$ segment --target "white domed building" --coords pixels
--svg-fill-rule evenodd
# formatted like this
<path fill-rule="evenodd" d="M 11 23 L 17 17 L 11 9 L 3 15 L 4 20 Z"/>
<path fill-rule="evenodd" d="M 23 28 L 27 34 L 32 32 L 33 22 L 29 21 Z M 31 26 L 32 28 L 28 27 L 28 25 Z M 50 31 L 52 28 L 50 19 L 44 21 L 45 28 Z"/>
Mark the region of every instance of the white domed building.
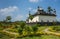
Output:
<path fill-rule="evenodd" d="M 58 21 L 56 19 L 56 10 L 55 9 L 51 12 L 47 12 L 43 10 L 45 9 L 38 7 L 37 12 L 34 14 L 30 16 L 33 16 L 33 18 L 31 19 L 28 17 L 26 21 L 27 24 L 31 24 L 40 23 L 41 24 L 43 22 L 45 24 L 49 22 L 50 23 Z M 29 13 L 29 15 L 30 15 L 30 14 Z"/>

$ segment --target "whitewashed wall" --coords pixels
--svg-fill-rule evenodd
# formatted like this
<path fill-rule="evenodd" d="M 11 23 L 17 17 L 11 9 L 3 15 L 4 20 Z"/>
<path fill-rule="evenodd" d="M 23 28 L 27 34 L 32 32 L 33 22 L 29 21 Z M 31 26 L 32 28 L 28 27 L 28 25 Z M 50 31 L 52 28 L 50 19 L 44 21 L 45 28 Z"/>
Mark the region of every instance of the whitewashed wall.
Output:
<path fill-rule="evenodd" d="M 35 16 L 31 21 L 29 18 L 29 23 L 32 22 L 41 22 L 42 19 L 44 21 L 42 22 L 47 22 L 49 19 L 49 23 L 50 22 L 56 21 L 56 17 L 54 16 L 46 16 L 38 15 L 40 16 Z"/>
<path fill-rule="evenodd" d="M 32 22 L 39 22 L 39 16 L 35 16 L 32 20 Z"/>
<path fill-rule="evenodd" d="M 56 21 L 56 17 L 54 16 L 44 16 L 40 15 L 39 17 L 39 21 L 40 23 L 42 19 L 45 23 L 46 22 L 49 20 L 49 22 L 51 22 Z"/>

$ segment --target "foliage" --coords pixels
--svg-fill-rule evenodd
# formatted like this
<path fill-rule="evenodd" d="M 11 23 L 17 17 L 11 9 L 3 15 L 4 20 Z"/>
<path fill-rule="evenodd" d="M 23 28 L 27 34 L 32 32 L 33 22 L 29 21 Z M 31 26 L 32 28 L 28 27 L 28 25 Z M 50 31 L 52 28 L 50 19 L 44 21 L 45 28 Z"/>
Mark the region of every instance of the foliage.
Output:
<path fill-rule="evenodd" d="M 21 28 L 24 28 L 25 24 L 26 26 L 25 22 L 21 22 L 20 25 Z"/>
<path fill-rule="evenodd" d="M 7 16 L 6 19 L 7 22 L 10 22 L 11 18 L 12 20 L 11 16 Z"/>
<path fill-rule="evenodd" d="M 53 26 L 53 30 L 60 31 L 60 27 L 59 26 L 55 26 L 54 28 Z"/>
<path fill-rule="evenodd" d="M 18 30 L 16 29 L 9 29 L 6 31 L 18 33 Z"/>
<path fill-rule="evenodd" d="M 18 29 L 18 32 L 21 36 L 23 29 L 21 27 Z"/>
<path fill-rule="evenodd" d="M 16 39 L 60 39 L 60 37 L 52 35 L 43 35 L 39 36 L 34 36 L 30 37 L 18 38 Z"/>
<path fill-rule="evenodd" d="M 16 37 L 20 36 L 18 37 L 30 36 L 37 36 L 35 35 L 39 36 L 43 35 L 47 35 L 48 33 L 47 34 L 44 32 L 42 31 L 48 27 L 48 26 L 47 24 L 47 26 L 43 26 L 43 27 L 39 24 L 35 23 L 37 24 L 31 26 L 27 25 L 26 24 L 23 20 L 23 22 L 22 21 L 18 22 L 14 22 L 18 24 L 16 25 L 12 24 L 14 25 L 14 28 L 11 28 L 6 31 L 8 31 L 12 32 L 19 33 L 19 36 L 18 34 L 16 35 L 4 32 L 3 33 L 8 36 L 11 37 Z M 51 28 L 51 30 L 54 30 L 59 31 L 60 29 L 60 27 L 56 26 L 58 27 L 54 27 L 54 25 L 52 28 L 50 25 L 49 27 L 51 27 Z M 7 26 L 6 24 L 2 24 L 5 26 Z M 8 25 L 9 26 L 9 23 Z"/>
<path fill-rule="evenodd" d="M 38 29 L 39 28 L 35 25 L 33 26 L 32 27 L 34 34 L 35 36 L 36 34 L 36 33 Z"/>
<path fill-rule="evenodd" d="M 32 35 L 33 33 L 32 34 L 33 31 L 32 26 L 25 26 L 25 29 L 28 33 L 28 35 Z"/>
<path fill-rule="evenodd" d="M 2 38 L 4 36 L 1 32 L 0 34 L 0 38 Z"/>

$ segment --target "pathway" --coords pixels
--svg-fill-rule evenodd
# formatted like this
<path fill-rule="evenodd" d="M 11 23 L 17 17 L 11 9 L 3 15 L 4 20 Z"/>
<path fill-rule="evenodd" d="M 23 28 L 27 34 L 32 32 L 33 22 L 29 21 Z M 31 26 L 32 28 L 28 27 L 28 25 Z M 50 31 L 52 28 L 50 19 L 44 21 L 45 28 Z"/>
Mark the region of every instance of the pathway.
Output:
<path fill-rule="evenodd" d="M 44 31 L 45 33 L 54 35 L 59 36 L 60 36 L 60 33 L 53 32 L 49 31 L 49 28 L 46 28 Z"/>

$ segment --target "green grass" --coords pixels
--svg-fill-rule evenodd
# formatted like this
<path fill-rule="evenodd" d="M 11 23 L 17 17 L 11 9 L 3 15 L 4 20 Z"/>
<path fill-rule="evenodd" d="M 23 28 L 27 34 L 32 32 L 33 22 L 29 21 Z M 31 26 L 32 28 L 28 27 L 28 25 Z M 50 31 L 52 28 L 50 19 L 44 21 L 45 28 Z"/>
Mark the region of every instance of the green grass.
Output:
<path fill-rule="evenodd" d="M 60 39 L 60 37 L 52 35 L 43 35 L 39 36 L 35 36 L 29 37 L 27 36 L 28 37 L 16 38 L 17 39 Z M 0 37 L 0 39 L 11 39 L 11 38 L 7 36 L 2 34 L 4 36 Z M 1 35 L 0 34 L 0 36 L 1 36 Z"/>
<path fill-rule="evenodd" d="M 10 39 L 10 37 L 5 35 L 1 33 L 0 34 L 0 39 Z"/>
<path fill-rule="evenodd" d="M 6 36 L 4 36 L 0 38 L 1 39 L 10 39 L 10 37 Z"/>
<path fill-rule="evenodd" d="M 17 39 L 60 39 L 60 37 L 52 35 L 43 35 L 39 36 L 35 36 L 29 37 L 27 36 L 28 37 L 16 38 Z M 38 27 L 39 29 L 38 30 L 42 31 L 47 28 L 50 27 L 55 27 L 53 26 L 42 26 Z M 11 39 L 9 36 L 3 35 L 1 32 L 0 35 L 1 36 L 0 39 Z M 0 30 L 2 30 L 1 28 Z M 59 26 L 60 28 L 60 25 Z"/>
<path fill-rule="evenodd" d="M 17 38 L 18 39 L 60 39 L 60 37 L 51 35 L 40 35 L 42 36 L 37 36 L 29 37 Z"/>
<path fill-rule="evenodd" d="M 41 39 L 60 39 L 60 37 L 52 35 L 43 35 L 42 34 Z"/>

